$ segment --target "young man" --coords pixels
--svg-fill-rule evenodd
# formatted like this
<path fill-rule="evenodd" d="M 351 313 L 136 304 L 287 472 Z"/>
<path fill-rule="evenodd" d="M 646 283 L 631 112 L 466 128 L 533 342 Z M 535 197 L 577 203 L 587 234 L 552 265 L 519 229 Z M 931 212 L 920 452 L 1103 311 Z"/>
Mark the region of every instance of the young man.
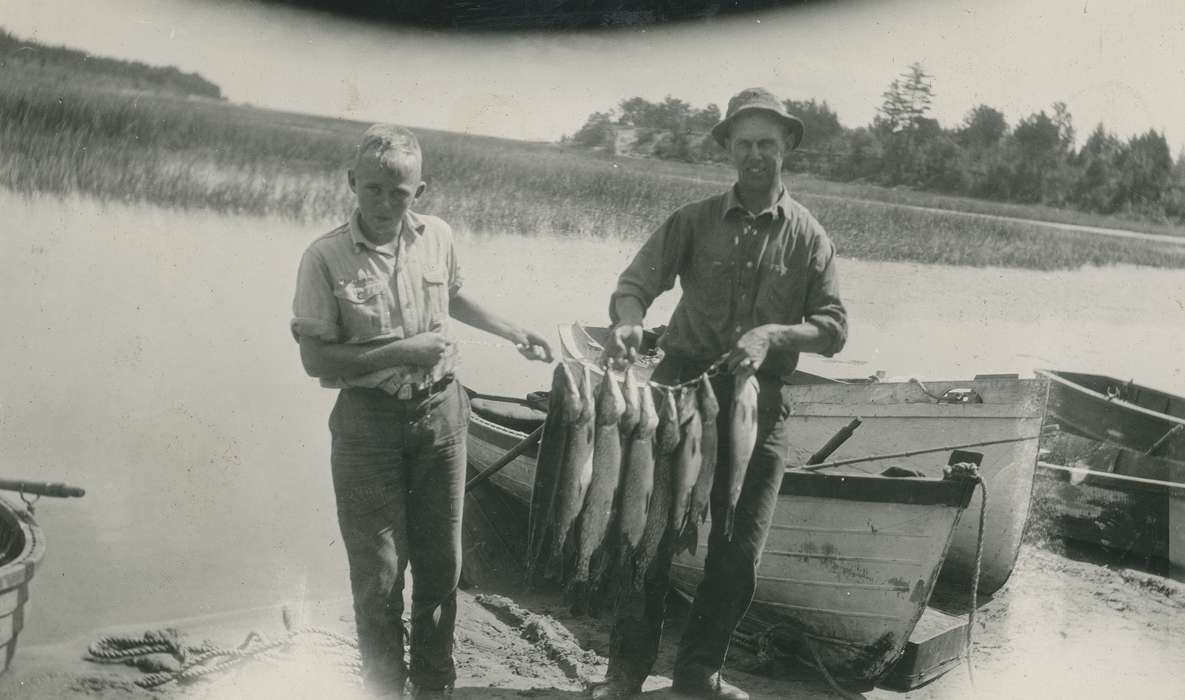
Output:
<path fill-rule="evenodd" d="M 420 146 L 411 131 L 392 125 L 374 125 L 365 132 L 347 177 L 358 206 L 348 222 L 311 243 L 300 262 L 291 325 L 306 372 L 326 387 L 341 389 L 330 418 L 332 471 L 339 523 L 348 558 L 365 685 L 382 697 L 400 697 L 408 673 L 417 696 L 448 693 L 455 679 L 452 651 L 461 550 L 461 523 L 466 464 L 467 397 L 454 375 L 457 354 L 449 332 L 449 316 L 513 342 L 530 359 L 552 361 L 548 341 L 489 312 L 460 291 L 462 280 L 450 228 L 440 218 L 412 213 L 411 206 L 424 192 Z M 404 668 L 403 588 L 405 567 L 410 562 L 413 577 L 409 669 Z"/>
<path fill-rule="evenodd" d="M 720 678 L 731 635 L 751 602 L 756 584 L 755 570 L 770 526 L 786 460 L 788 403 L 782 392 L 802 351 L 831 355 L 842 349 L 847 336 L 846 311 L 839 297 L 833 246 L 821 226 L 802 205 L 791 199 L 781 180 L 783 159 L 803 138 L 803 126 L 770 91 L 758 88 L 741 91 L 729 103 L 726 117 L 711 133 L 728 152 L 738 175 L 735 185 L 723 194 L 680 208 L 654 233 L 620 277 L 609 306 L 614 328 L 608 352 L 618 359 L 633 359 L 641 342 L 643 317 L 654 299 L 680 281 L 683 293 L 660 344 L 667 354 L 652 378 L 659 383 L 675 383 L 696 377 L 718 359 L 727 355 L 726 372 L 712 380 L 720 405 L 718 466 L 711 496 L 711 527 L 704 573 L 681 640 L 673 675 L 673 691 L 688 697 L 743 699 L 748 695 Z M 596 698 L 626 698 L 638 693 L 656 658 L 669 586 L 669 569 L 677 533 L 668 531 L 646 575 L 645 589 L 619 601 L 611 642 L 609 669 L 605 682 L 593 690 Z M 732 539 L 722 534 L 728 497 L 722 475 L 727 472 L 733 376 L 737 369 L 755 370 L 760 385 L 756 447 L 748 468 L 736 510 Z"/>

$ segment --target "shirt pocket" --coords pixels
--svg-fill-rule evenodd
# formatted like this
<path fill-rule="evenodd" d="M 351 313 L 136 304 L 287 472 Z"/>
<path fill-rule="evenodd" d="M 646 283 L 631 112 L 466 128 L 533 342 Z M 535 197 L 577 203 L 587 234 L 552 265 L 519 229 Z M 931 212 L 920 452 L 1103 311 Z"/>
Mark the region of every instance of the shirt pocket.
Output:
<path fill-rule="evenodd" d="M 807 271 L 777 264 L 763 268 L 757 313 L 759 323 L 795 324 L 802 320 L 805 303 Z"/>
<path fill-rule="evenodd" d="M 445 271 L 443 267 L 424 268 L 422 273 L 425 299 L 432 318 L 436 320 L 441 320 L 448 315 L 448 289 Z"/>
<path fill-rule="evenodd" d="M 337 286 L 334 291 L 341 312 L 342 324 L 350 338 L 354 338 L 370 336 L 384 332 L 389 329 L 389 318 L 384 301 L 385 284 L 378 280 L 353 280 Z"/>

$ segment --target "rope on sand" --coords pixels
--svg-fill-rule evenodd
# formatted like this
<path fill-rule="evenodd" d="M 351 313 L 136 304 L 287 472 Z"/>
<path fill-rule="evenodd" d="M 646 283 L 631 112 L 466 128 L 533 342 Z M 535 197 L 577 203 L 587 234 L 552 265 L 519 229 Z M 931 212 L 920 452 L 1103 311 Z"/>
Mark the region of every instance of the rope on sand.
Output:
<path fill-rule="evenodd" d="M 148 655 L 165 653 L 171 655 L 179 664 L 178 668 L 149 674 L 135 681 L 137 686 L 147 689 L 156 688 L 171 682 L 188 683 L 208 675 L 228 669 L 248 660 L 266 658 L 286 649 L 300 637 L 311 637 L 310 642 L 322 647 L 357 649 L 357 642 L 347 636 L 318 627 L 291 628 L 285 615 L 286 634 L 281 638 L 269 641 L 262 635 L 252 630 L 238 647 L 219 647 L 209 642 L 191 646 L 180 643 L 180 633 L 172 629 L 148 632 L 138 637 L 111 636 L 100 639 L 89 647 L 90 660 L 102 663 L 132 663 Z"/>
<path fill-rule="evenodd" d="M 966 657 L 969 681 L 974 690 L 973 641 L 974 622 L 978 601 L 978 589 L 981 570 L 988 495 L 986 484 L 979 473 L 978 466 L 972 463 L 957 463 L 944 470 L 944 478 L 967 479 L 974 481 L 980 490 L 981 498 L 981 509 L 979 517 L 974 568 L 971 584 L 970 603 L 966 636 Z"/>

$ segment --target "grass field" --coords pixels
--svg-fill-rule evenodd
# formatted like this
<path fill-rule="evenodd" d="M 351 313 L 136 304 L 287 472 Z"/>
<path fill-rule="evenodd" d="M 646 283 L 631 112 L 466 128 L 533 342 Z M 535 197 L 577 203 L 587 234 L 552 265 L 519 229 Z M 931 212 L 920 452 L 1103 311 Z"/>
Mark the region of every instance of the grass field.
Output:
<path fill-rule="evenodd" d="M 364 124 L 236 106 L 216 101 L 29 85 L 12 76 L 0 78 L 0 186 L 20 192 L 81 193 L 112 200 L 286 218 L 329 226 L 341 220 L 351 206 L 344 171 Z M 658 161 L 617 162 L 549 145 L 418 129 L 426 155 L 425 175 L 430 187 L 419 209 L 444 216 L 457 229 L 473 233 L 641 238 L 679 205 L 719 192 L 727 181 L 727 171 Z M 1185 268 L 1185 247 L 1071 234 L 1023 222 L 981 220 L 833 197 L 838 190 L 828 184 L 825 198 L 811 195 L 823 187 L 802 180 L 795 192 L 829 231 L 843 256 L 879 260 L 1052 269 L 1119 263 Z"/>

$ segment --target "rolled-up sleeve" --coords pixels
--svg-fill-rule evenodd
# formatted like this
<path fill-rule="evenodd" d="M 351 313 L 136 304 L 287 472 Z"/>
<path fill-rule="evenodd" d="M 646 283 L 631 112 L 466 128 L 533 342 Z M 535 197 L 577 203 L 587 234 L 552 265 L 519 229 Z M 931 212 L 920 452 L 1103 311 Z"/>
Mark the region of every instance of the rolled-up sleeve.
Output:
<path fill-rule="evenodd" d="M 676 212 L 651 235 L 619 277 L 616 288 L 611 296 L 609 307 L 610 321 L 615 324 L 619 321 L 616 310 L 616 301 L 622 297 L 632 297 L 638 300 L 644 310 L 649 308 L 655 298 L 673 287 L 685 246 L 685 239 L 689 234 L 680 212 Z"/>
<path fill-rule="evenodd" d="M 833 243 L 825 236 L 819 236 L 812 257 L 812 267 L 814 272 L 808 289 L 804 316 L 806 321 L 816 326 L 830 337 L 830 343 L 826 349 L 819 354 L 826 356 L 832 356 L 842 350 L 846 342 L 848 329 L 846 310 L 840 297 L 838 276 Z"/>
<path fill-rule="evenodd" d="M 450 298 L 456 296 L 459 292 L 463 284 L 463 276 L 457 253 L 456 247 L 449 236 L 449 247 L 447 259 L 448 279 L 448 289 Z"/>
<path fill-rule="evenodd" d="M 299 267 L 293 306 L 293 317 L 290 324 L 290 329 L 294 339 L 299 340 L 303 336 L 312 337 L 328 342 L 338 342 L 340 334 L 339 310 L 336 298 L 333 294 L 332 280 L 323 257 L 314 249 L 309 249 L 303 256 Z"/>

